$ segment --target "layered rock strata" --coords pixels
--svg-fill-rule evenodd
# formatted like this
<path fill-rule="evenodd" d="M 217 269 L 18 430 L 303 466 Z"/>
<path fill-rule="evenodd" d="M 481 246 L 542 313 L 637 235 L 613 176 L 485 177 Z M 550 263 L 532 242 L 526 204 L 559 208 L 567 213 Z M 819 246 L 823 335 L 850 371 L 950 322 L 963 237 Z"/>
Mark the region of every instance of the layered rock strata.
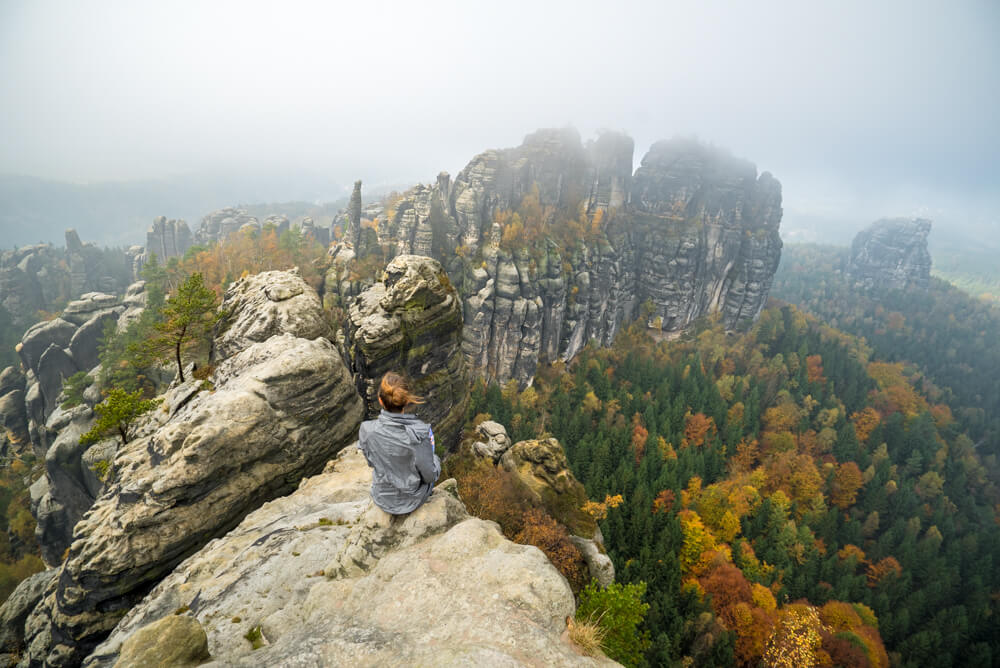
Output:
<path fill-rule="evenodd" d="M 378 384 L 386 371 L 402 372 L 413 380 L 413 390 L 424 398 L 424 403 L 415 406 L 415 414 L 433 426 L 437 443 L 447 451 L 456 446 L 465 416 L 468 394 L 465 364 L 461 354 L 462 310 L 457 293 L 440 263 L 434 259 L 421 256 L 403 255 L 395 258 L 386 268 L 383 279 L 357 297 L 350 306 L 346 330 L 346 357 L 359 393 L 365 400 L 367 418 L 375 417 L 380 409 L 377 396 Z"/>
<path fill-rule="evenodd" d="M 317 295 L 295 273 L 273 272 L 240 280 L 227 292 L 225 306 L 230 318 L 215 340 L 216 368 L 208 382 L 194 380 L 172 388 L 135 439 L 112 454 L 110 484 L 82 520 L 65 522 L 73 530 L 73 542 L 59 572 L 58 585 L 36 610 L 28 642 L 36 645 L 30 660 L 55 665 L 73 665 L 113 626 L 121 615 L 179 561 L 231 527 L 262 502 L 293 489 L 300 477 L 314 473 L 355 435 L 363 407 L 336 348 L 322 335 L 331 333 L 322 315 Z M 81 458 L 78 429 L 70 419 L 46 455 L 48 495 L 87 491 L 79 480 L 65 476 Z M 54 542 L 47 535 L 42 542 L 52 547 Z"/>
<path fill-rule="evenodd" d="M 758 174 L 753 164 L 696 142 L 676 139 L 655 144 L 632 175 L 633 140 L 621 134 L 607 132 L 584 146 L 575 130 L 538 130 L 518 148 L 486 151 L 472 160 L 454 180 L 442 173 L 431 186 L 420 185 L 407 192 L 377 219 L 378 251 L 371 250 L 361 238 L 351 242 L 356 263 L 372 252 L 433 255 L 444 263 L 464 302 L 463 350 L 472 373 L 500 383 L 512 378 L 522 385 L 529 384 L 540 362 L 571 358 L 589 341 L 608 346 L 623 325 L 643 312 L 648 327 L 667 334 L 681 331 L 701 316 L 718 313 L 728 328 L 748 326 L 763 308 L 780 255 L 781 185 L 768 173 Z M 511 218 L 498 215 L 516 209 L 524 225 L 533 225 L 536 231 L 513 232 Z M 332 281 L 328 289 L 336 292 L 345 286 Z"/>
<path fill-rule="evenodd" d="M 227 290 L 213 344 L 213 368 L 208 378 L 173 385 L 126 446 L 111 441 L 80 449 L 79 435 L 92 418 L 89 404 L 53 412 L 49 420 L 57 437 L 46 455 L 46 475 L 32 492 L 44 528 L 47 560 L 54 564 L 53 547 L 69 547 L 44 595 L 25 623 L 25 666 L 78 664 L 112 629 L 122 616 L 181 561 L 233 527 L 262 503 L 293 490 L 303 477 L 313 474 L 355 437 L 366 408 L 357 388 L 369 381 L 356 368 L 349 372 L 340 352 L 329 339 L 334 335 L 315 292 L 294 271 L 265 273 L 241 279 Z M 375 308 L 359 321 L 357 335 L 365 340 L 354 353 L 369 371 L 386 359 L 426 383 L 417 388 L 435 402 L 428 417 L 447 439 L 464 413 L 465 370 L 459 347 L 461 325 L 456 296 L 439 264 L 428 258 L 398 258 L 388 272 Z M 397 342 L 381 347 L 378 336 L 393 337 L 398 329 L 417 334 L 400 358 Z M 83 517 L 71 517 L 64 508 L 85 508 L 97 497 Z M 374 321 L 397 322 L 398 328 L 373 329 Z M 444 346 L 428 345 L 437 336 Z"/>
<path fill-rule="evenodd" d="M 122 619 L 109 638 L 83 664 L 89 668 L 112 666 L 143 629 L 165 629 L 165 621 L 177 613 L 189 620 L 185 627 L 204 629 L 211 658 L 207 666 L 380 665 L 496 665 L 579 666 L 616 664 L 579 655 L 562 636 L 566 618 L 574 613 L 573 596 L 566 582 L 537 548 L 513 544 L 502 537 L 495 524 L 469 517 L 454 493 L 454 481 L 441 484 L 426 504 L 405 518 L 393 519 L 372 504 L 368 495 L 370 471 L 358 449 L 350 447 L 319 475 L 304 481 L 294 494 L 273 501 L 246 517 L 240 525 L 183 562 Z M 161 630 L 160 643 L 165 652 L 190 641 L 191 629 L 178 636 Z M 247 636 L 259 638 L 257 649 Z"/>
<path fill-rule="evenodd" d="M 856 288 L 867 290 L 874 289 L 904 289 L 910 286 L 926 287 L 930 278 L 931 260 L 927 245 L 927 238 L 931 229 L 931 220 L 896 218 L 879 220 L 857 234 L 852 244 L 847 270 L 848 278 Z"/>

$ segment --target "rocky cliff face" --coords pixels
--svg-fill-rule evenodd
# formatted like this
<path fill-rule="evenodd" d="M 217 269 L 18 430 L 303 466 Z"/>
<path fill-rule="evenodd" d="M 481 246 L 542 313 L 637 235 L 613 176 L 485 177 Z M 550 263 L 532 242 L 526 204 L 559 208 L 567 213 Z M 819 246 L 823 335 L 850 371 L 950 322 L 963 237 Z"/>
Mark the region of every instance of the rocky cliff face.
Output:
<path fill-rule="evenodd" d="M 541 130 L 527 137 L 519 148 L 486 151 L 472 160 L 454 180 L 441 173 L 433 185 L 412 188 L 377 220 L 378 252 L 389 254 L 425 254 L 440 258 L 459 289 L 464 307 L 463 349 L 471 372 L 488 380 L 530 382 L 539 362 L 572 358 L 589 341 L 608 346 L 623 324 L 638 316 L 641 304 L 649 304 L 647 326 L 665 333 L 680 332 L 698 317 L 718 312 L 728 327 L 740 328 L 755 320 L 764 305 L 780 255 L 781 185 L 767 172 L 758 176 L 754 165 L 693 141 L 673 140 L 655 144 L 632 175 L 633 140 L 623 135 L 609 132 L 584 145 L 574 130 Z M 527 208 L 517 212 L 546 233 L 503 236 L 512 219 L 497 214 Z M 352 245 L 353 261 L 362 261 L 369 251 L 363 240 Z M 337 295 L 345 286 L 331 280 L 326 290 Z"/>
<path fill-rule="evenodd" d="M 100 250 L 94 244 L 82 242 L 74 229 L 67 229 L 65 248 L 56 248 L 49 244 L 40 244 L 7 251 L 0 251 L 0 306 L 7 311 L 16 326 L 27 327 L 36 321 L 38 312 L 58 309 L 68 301 L 88 292 L 121 293 L 131 280 L 132 254 L 139 251 Z"/>
<path fill-rule="evenodd" d="M 535 547 L 516 545 L 503 538 L 494 524 L 469 517 L 455 493 L 454 480 L 438 486 L 428 503 L 405 518 L 392 519 L 369 501 L 370 471 L 358 449 L 350 447 L 319 475 L 304 481 L 294 494 L 275 500 L 245 518 L 239 526 L 183 562 L 122 619 L 109 638 L 95 649 L 84 665 L 94 668 L 113 665 L 119 658 L 129 665 L 141 665 L 150 657 L 136 649 L 142 629 L 156 630 L 158 652 L 186 647 L 199 630 L 204 633 L 211 666 L 378 665 L 528 665 L 546 666 L 617 665 L 580 656 L 560 637 L 575 606 L 567 583 Z M 260 632 L 259 650 L 246 638 L 253 628 Z M 169 623 L 178 611 L 188 624 Z"/>
<path fill-rule="evenodd" d="M 114 295 L 102 293 L 87 293 L 68 304 L 59 316 L 51 320 L 38 323 L 27 330 L 16 350 L 27 378 L 25 393 L 29 435 L 41 455 L 51 443 L 52 433 L 44 427 L 56 409 L 64 380 L 80 371 L 89 371 L 98 364 L 98 343 L 108 323 L 115 322 L 124 309 Z"/>
<path fill-rule="evenodd" d="M 863 289 L 903 289 L 910 286 L 926 286 L 930 278 L 931 259 L 927 246 L 927 240 L 931 227 L 931 221 L 924 219 L 913 219 L 898 218 L 880 220 L 858 233 L 853 242 L 847 270 L 850 281 L 857 287 Z"/>
<path fill-rule="evenodd" d="M 380 409 L 377 395 L 379 380 L 389 370 L 401 371 L 413 379 L 415 392 L 424 398 L 424 403 L 416 407 L 415 413 L 433 426 L 437 442 L 447 450 L 455 448 L 464 421 L 468 399 L 466 372 L 461 353 L 462 312 L 457 295 L 440 263 L 428 257 L 405 255 L 397 257 L 387 266 L 383 280 L 362 293 L 350 307 L 346 332 L 346 356 L 359 393 L 365 400 L 367 418 L 376 417 Z"/>
<path fill-rule="evenodd" d="M 274 228 L 279 236 L 293 227 L 286 215 L 269 215 L 262 224 L 257 217 L 250 214 L 247 210 L 233 207 L 228 207 L 210 213 L 203 217 L 197 230 L 193 235 L 194 243 L 207 244 L 223 241 L 236 231 L 259 232 L 266 226 Z M 311 237 L 325 246 L 330 242 L 330 228 L 317 226 L 310 217 L 304 217 L 295 224 L 303 235 Z"/>
<path fill-rule="evenodd" d="M 353 439 L 366 408 L 358 389 L 370 381 L 359 368 L 347 369 L 317 295 L 294 271 L 265 273 L 241 279 L 227 290 L 213 344 L 214 369 L 210 377 L 173 386 L 126 446 L 110 440 L 82 449 L 78 437 L 93 422 L 90 405 L 51 411 L 47 424 L 55 438 L 46 451 L 46 475 L 33 491 L 44 555 L 57 571 L 24 625 L 24 665 L 76 666 L 154 586 L 181 561 L 227 531 L 264 502 L 293 490 L 302 478 L 320 471 L 328 460 Z M 366 338 L 355 354 L 368 360 L 365 370 L 392 358 L 371 352 L 399 350 L 378 340 L 396 333 L 369 328 L 370 320 L 397 318 L 401 329 L 412 326 L 413 345 L 396 361 L 425 383 L 427 394 L 440 400 L 433 417 L 446 427 L 464 415 L 465 364 L 457 349 L 461 326 L 457 295 L 438 264 L 427 258 L 397 258 L 382 289 L 378 308 L 359 321 Z M 75 321 L 89 322 L 97 316 L 98 295 L 69 307 L 49 338 L 73 341 Z M 45 348 L 39 359 L 43 369 L 48 352 L 63 347 L 30 344 L 20 351 L 31 362 Z M 5 371 L 3 396 L 22 391 L 22 379 Z M 429 337 L 440 336 L 447 345 L 431 349 Z M 123 306 L 106 304 L 117 313 Z"/>
<path fill-rule="evenodd" d="M 179 561 L 231 527 L 262 502 L 293 489 L 299 479 L 316 471 L 354 436 L 363 408 L 339 355 L 324 333 L 318 297 L 294 274 L 272 272 L 240 280 L 227 293 L 224 305 L 234 316 L 228 328 L 216 338 L 217 366 L 208 382 L 193 380 L 172 388 L 137 437 L 117 450 L 110 472 L 111 483 L 73 529 L 73 541 L 59 571 L 57 584 L 29 619 L 31 662 L 74 666 L 117 622 L 119 617 Z M 46 473 L 50 489 L 64 492 L 68 487 L 57 461 Z M 71 448 L 80 435 L 64 429 L 45 459 L 55 459 L 60 438 Z"/>

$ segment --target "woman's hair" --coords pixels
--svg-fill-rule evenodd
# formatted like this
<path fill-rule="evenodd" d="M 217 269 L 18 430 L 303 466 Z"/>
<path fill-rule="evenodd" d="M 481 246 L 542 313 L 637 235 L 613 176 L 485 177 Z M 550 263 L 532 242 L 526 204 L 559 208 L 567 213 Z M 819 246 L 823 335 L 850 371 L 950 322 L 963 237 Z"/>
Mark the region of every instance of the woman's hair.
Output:
<path fill-rule="evenodd" d="M 403 376 L 395 372 L 388 372 L 383 377 L 380 384 L 378 394 L 384 407 L 391 412 L 400 412 L 410 404 L 423 404 L 423 398 L 412 393 L 410 389 L 408 380 Z"/>

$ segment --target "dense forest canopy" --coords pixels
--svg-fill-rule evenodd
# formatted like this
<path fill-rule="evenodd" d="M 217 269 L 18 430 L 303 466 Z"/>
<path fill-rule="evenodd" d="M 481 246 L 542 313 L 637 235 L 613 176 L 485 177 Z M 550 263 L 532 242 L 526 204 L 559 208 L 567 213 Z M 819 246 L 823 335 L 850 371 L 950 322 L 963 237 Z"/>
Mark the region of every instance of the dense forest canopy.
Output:
<path fill-rule="evenodd" d="M 919 666 L 990 665 L 998 652 L 995 625 L 1000 530 L 997 525 L 997 489 L 976 449 L 947 406 L 925 392 L 911 366 L 885 360 L 860 340 L 820 322 L 792 306 L 774 307 L 745 335 L 728 335 L 711 322 L 681 342 L 655 344 L 635 327 L 621 335 L 612 349 L 587 349 L 567 367 L 560 363 L 544 371 L 528 390 L 479 386 L 471 409 L 511 425 L 514 440 L 550 433 L 559 439 L 591 499 L 620 493 L 626 501 L 600 522 L 621 581 L 645 583 L 651 645 L 643 660 L 650 665 L 670 665 L 690 659 L 697 665 L 781 665 L 778 657 L 798 657 L 790 665 L 889 665 Z"/>
<path fill-rule="evenodd" d="M 861 292 L 851 289 L 843 275 L 847 251 L 836 246 L 790 245 L 785 247 L 782 262 L 775 277 L 772 296 L 798 305 L 831 325 L 865 340 L 885 361 L 904 362 L 917 375 L 915 379 L 927 395 L 948 405 L 981 453 L 1000 455 L 1000 348 L 997 343 L 1000 326 L 1000 309 L 986 300 L 973 297 L 940 279 L 932 279 L 927 289 Z"/>

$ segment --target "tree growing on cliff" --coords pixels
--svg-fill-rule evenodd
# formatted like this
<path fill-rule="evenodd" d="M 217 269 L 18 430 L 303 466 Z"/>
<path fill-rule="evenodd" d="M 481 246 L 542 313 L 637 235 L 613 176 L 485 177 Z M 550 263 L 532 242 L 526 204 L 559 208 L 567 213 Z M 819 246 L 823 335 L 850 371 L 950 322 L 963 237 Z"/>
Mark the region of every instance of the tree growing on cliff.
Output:
<path fill-rule="evenodd" d="M 105 399 L 93 408 L 97 414 L 97 419 L 93 427 L 80 437 L 80 444 L 86 445 L 96 442 L 103 438 L 112 434 L 117 434 L 120 438 L 123 445 L 127 443 L 132 436 L 136 420 L 142 415 L 150 411 L 161 402 L 157 399 L 142 399 L 143 392 L 141 389 L 131 393 L 119 388 L 113 388 L 108 394 Z"/>
<path fill-rule="evenodd" d="M 161 310 L 161 319 L 155 324 L 153 337 L 140 344 L 141 349 L 150 359 L 163 360 L 168 359 L 172 356 L 177 366 L 179 381 L 184 382 L 183 364 L 182 355 L 203 343 L 217 319 L 213 312 L 217 305 L 217 298 L 214 292 L 206 287 L 201 273 L 192 273 L 179 287 L 176 294 L 165 303 Z"/>
<path fill-rule="evenodd" d="M 576 620 L 596 622 L 604 631 L 603 648 L 608 657 L 627 666 L 644 665 L 643 653 L 650 647 L 649 631 L 640 629 L 650 605 L 643 602 L 647 584 L 642 581 L 627 584 L 613 583 L 604 589 L 594 580 L 580 593 L 580 602 L 576 614 Z"/>

